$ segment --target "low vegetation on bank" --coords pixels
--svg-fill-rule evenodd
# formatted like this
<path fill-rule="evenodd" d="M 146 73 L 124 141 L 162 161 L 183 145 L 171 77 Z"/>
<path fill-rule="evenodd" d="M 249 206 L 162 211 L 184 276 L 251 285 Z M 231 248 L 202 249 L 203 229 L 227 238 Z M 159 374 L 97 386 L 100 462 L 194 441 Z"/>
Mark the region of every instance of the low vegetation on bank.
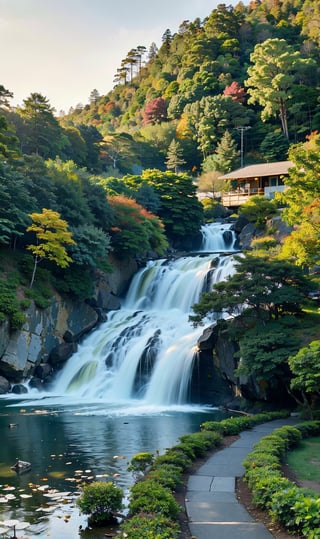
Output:
<path fill-rule="evenodd" d="M 261 508 L 269 512 L 272 518 L 280 523 L 289 533 L 312 539 L 320 539 L 320 497 L 319 493 L 306 488 L 302 488 L 285 477 L 282 472 L 281 465 L 284 461 L 287 451 L 298 447 L 302 439 L 306 439 L 320 434 L 320 420 L 316 421 L 303 422 L 296 425 L 296 427 L 286 426 L 275 430 L 272 434 L 261 439 L 255 446 L 254 451 L 249 454 L 244 461 L 245 473 L 245 479 L 253 495 L 253 502 Z"/>

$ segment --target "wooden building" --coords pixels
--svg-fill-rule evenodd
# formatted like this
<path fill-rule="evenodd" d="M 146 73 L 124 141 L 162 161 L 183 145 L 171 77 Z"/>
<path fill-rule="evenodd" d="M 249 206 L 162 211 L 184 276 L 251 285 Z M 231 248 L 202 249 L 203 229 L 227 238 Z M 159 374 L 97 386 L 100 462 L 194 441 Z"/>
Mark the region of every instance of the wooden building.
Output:
<path fill-rule="evenodd" d="M 247 166 L 230 172 L 218 178 L 230 181 L 231 189 L 228 193 L 222 193 L 222 204 L 227 207 L 237 207 L 245 203 L 251 195 L 263 195 L 269 198 L 273 198 L 275 192 L 284 191 L 285 187 L 283 182 L 283 178 L 288 175 L 288 171 L 293 165 L 292 161 L 282 161 L 280 162 L 266 163 Z"/>

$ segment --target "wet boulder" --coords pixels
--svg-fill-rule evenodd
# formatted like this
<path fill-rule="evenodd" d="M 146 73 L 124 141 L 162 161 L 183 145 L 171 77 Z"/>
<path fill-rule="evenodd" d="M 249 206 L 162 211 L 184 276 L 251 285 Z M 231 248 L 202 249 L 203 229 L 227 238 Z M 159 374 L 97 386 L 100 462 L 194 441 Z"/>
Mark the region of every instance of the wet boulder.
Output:
<path fill-rule="evenodd" d="M 43 380 L 47 378 L 52 372 L 52 365 L 51 365 L 48 363 L 42 363 L 38 365 L 37 366 L 34 373 L 35 377 L 40 378 L 38 379 Z"/>
<path fill-rule="evenodd" d="M 62 343 L 52 349 L 49 355 L 49 364 L 55 368 L 58 368 L 64 364 L 77 350 L 77 344 L 73 342 Z"/>
<path fill-rule="evenodd" d="M 1 376 L 0 376 L 0 394 L 5 394 L 9 392 L 10 388 L 10 383 L 5 377 Z"/>
<path fill-rule="evenodd" d="M 17 394 L 24 394 L 28 393 L 28 389 L 22 384 L 15 384 L 12 388 L 12 393 Z"/>

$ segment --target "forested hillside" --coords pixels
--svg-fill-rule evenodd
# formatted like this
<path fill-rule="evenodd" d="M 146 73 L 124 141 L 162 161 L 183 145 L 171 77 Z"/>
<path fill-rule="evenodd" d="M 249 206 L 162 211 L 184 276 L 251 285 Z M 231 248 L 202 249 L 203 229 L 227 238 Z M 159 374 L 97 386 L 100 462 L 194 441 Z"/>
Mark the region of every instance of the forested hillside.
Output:
<path fill-rule="evenodd" d="M 182 21 L 177 33 L 172 33 L 170 29 L 165 30 L 160 47 L 155 44 L 138 44 L 129 51 L 115 75 L 115 88 L 102 97 L 95 89 L 91 92 L 89 105 L 79 104 L 61 120 L 63 127 L 68 128 L 84 125 L 97 128 L 101 136 L 102 157 L 101 168 L 122 173 L 149 167 L 166 168 L 170 154 L 180 148 L 180 168 L 189 172 L 215 170 L 225 172 L 229 165 L 235 168 L 239 165 L 240 127 L 251 127 L 245 133 L 246 162 L 282 160 L 286 158 L 288 144 L 303 141 L 310 132 L 319 129 L 320 119 L 319 86 L 319 57 L 320 31 L 317 22 L 320 8 L 316 0 L 261 0 L 244 5 L 241 1 L 234 7 L 222 4 L 212 11 L 205 20 Z M 233 155 L 225 163 L 225 140 L 229 149 L 233 144 Z"/>

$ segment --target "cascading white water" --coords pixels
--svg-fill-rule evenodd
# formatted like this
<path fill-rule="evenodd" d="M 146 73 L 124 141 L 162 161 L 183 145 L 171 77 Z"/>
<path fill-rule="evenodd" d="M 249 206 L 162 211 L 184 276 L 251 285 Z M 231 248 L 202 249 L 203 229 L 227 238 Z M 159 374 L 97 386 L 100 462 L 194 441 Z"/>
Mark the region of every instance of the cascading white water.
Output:
<path fill-rule="evenodd" d="M 162 260 L 152 261 L 135 275 L 121 310 L 108 313 L 108 320 L 88 336 L 58 376 L 52 391 L 56 395 L 65 396 L 74 401 L 91 401 L 102 400 L 109 403 L 125 403 L 134 399 L 147 405 L 164 405 L 181 404 L 186 402 L 197 340 L 203 331 L 203 327 L 195 329 L 188 320 L 193 304 L 199 300 L 202 291 L 209 289 L 213 283 L 224 279 L 234 271 L 233 257 L 204 254 L 172 260 Z M 201 250 L 216 253 L 220 251 L 233 251 L 222 240 L 222 232 L 231 226 L 218 224 L 206 228 L 205 240 Z M 209 232 L 207 228 L 218 229 L 218 233 L 213 231 Z"/>
<path fill-rule="evenodd" d="M 231 229 L 231 225 L 228 223 L 215 223 L 211 225 L 206 225 L 202 226 L 201 230 L 203 239 L 201 247 L 201 251 L 212 252 L 230 252 L 234 251 L 236 239 L 234 231 Z"/>

